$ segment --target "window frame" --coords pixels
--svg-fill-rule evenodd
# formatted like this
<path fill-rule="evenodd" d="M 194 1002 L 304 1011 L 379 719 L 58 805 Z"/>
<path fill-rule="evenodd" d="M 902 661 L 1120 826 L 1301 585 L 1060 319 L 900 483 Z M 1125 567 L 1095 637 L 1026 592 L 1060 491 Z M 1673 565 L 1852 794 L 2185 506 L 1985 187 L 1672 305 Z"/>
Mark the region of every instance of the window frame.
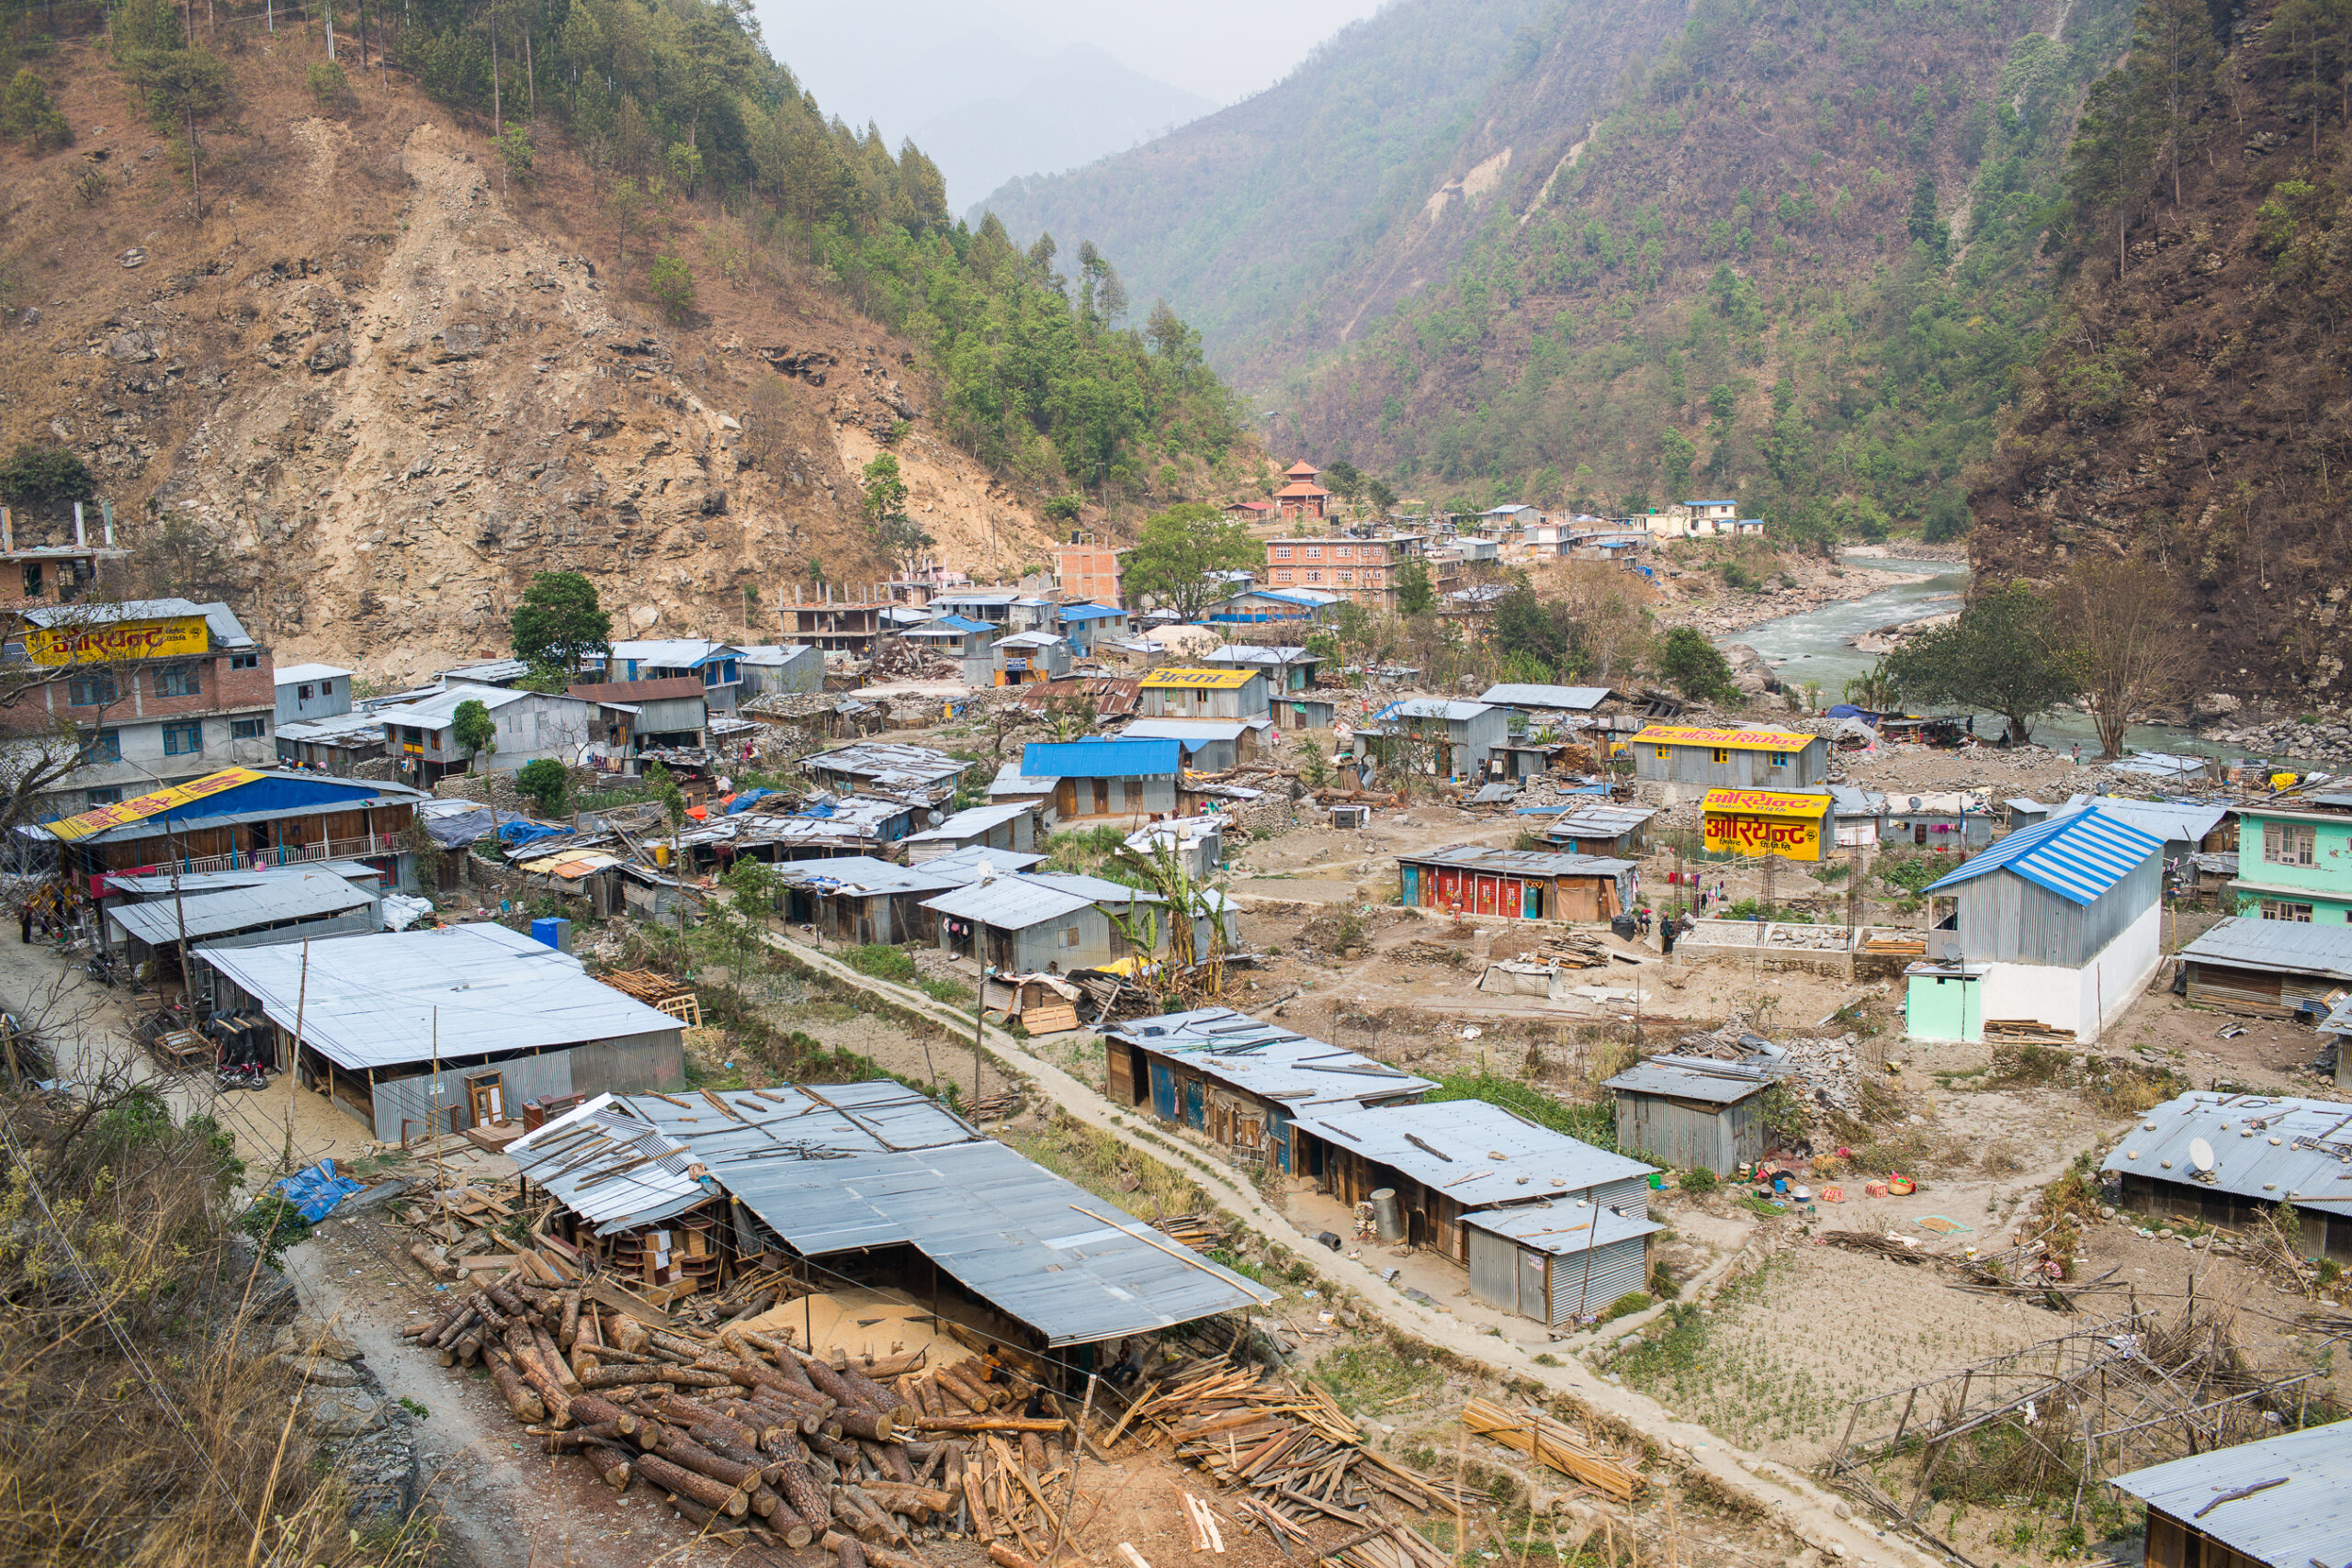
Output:
<path fill-rule="evenodd" d="M 1732 760 L 1731 749 L 1723 747 L 1712 748 L 1712 764 L 1716 765 L 1729 765 Z"/>
<path fill-rule="evenodd" d="M 2312 824 L 2271 820 L 2264 823 L 2262 859 L 2265 863 L 2308 867 L 2316 864 L 2316 826 Z"/>
<path fill-rule="evenodd" d="M 155 666 L 150 672 L 151 692 L 158 700 L 199 696 L 203 694 L 200 662 L 194 660 L 176 660 Z M 178 689 L 178 683 L 185 681 L 185 689 Z"/>
<path fill-rule="evenodd" d="M 199 718 L 168 721 L 161 726 L 164 753 L 166 757 L 204 755 L 203 724 Z M 192 746 L 175 744 L 175 739 L 184 739 L 192 731 L 194 742 Z"/>
<path fill-rule="evenodd" d="M 259 664 L 259 652 L 243 652 L 230 654 L 229 665 L 232 670 L 249 669 L 257 669 Z"/>
<path fill-rule="evenodd" d="M 105 707 L 121 701 L 120 686 L 111 670 L 69 678 L 66 683 L 68 705 L 74 707 Z M 96 695 L 103 682 L 104 696 Z"/>
<path fill-rule="evenodd" d="M 2300 901 L 2278 899 L 2263 899 L 2260 908 L 2260 918 L 2266 920 L 2276 920 L 2287 923 L 2313 923 L 2314 908 L 2312 903 Z"/>
<path fill-rule="evenodd" d="M 119 727 L 107 727 L 95 730 L 82 747 L 78 763 L 85 765 L 121 761 Z"/>
<path fill-rule="evenodd" d="M 265 716 L 230 720 L 230 739 L 266 739 L 268 736 L 267 720 Z"/>

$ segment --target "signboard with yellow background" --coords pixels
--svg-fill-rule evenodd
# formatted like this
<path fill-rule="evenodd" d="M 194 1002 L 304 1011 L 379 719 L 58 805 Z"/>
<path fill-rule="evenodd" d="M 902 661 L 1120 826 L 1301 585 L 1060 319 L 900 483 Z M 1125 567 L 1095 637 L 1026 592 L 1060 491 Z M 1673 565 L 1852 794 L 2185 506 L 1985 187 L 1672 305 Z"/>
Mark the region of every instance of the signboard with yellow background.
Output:
<path fill-rule="evenodd" d="M 1831 803 L 1826 795 L 1724 788 L 1709 791 L 1702 801 L 1705 847 L 1711 852 L 1753 856 L 1772 853 L 1794 860 L 1821 860 L 1824 824 Z"/>
<path fill-rule="evenodd" d="M 55 838 L 68 841 L 86 838 L 111 828 L 157 816 L 263 778 L 263 773 L 248 768 L 232 768 L 117 803 L 96 807 L 77 816 L 46 824 L 47 830 Z"/>
<path fill-rule="evenodd" d="M 28 657 L 36 664 L 51 667 L 123 660 L 200 656 L 209 651 L 208 624 L 202 615 L 192 615 L 95 624 L 25 627 L 24 640 Z"/>

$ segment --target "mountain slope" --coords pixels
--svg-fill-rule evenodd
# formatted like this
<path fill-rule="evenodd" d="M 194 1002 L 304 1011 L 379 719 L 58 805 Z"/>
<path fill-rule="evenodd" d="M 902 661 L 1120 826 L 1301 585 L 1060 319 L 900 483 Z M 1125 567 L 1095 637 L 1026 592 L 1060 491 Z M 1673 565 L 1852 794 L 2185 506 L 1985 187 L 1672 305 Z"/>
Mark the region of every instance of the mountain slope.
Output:
<path fill-rule="evenodd" d="M 1974 490 L 1972 550 L 1981 570 L 2000 576 L 2051 576 L 2077 557 L 2141 551 L 2175 570 L 2185 601 L 2176 634 L 2180 672 L 2211 689 L 2342 705 L 2352 643 L 2345 492 L 2352 457 L 2352 131 L 2347 123 L 2345 9 L 2285 0 L 2245 5 L 2217 69 L 2193 84 L 2176 198 L 2165 125 L 2142 59 L 2111 79 L 2102 102 L 2141 102 L 2137 134 L 2111 109 L 2085 139 L 2068 282 L 2044 353 L 2020 375 L 2018 418 Z M 2098 165 L 2119 146 L 2132 155 L 2121 168 Z"/>
<path fill-rule="evenodd" d="M 1232 367 L 1269 333 L 1314 306 L 1326 281 L 1357 264 L 1395 224 L 1420 209 L 1445 177 L 1491 82 L 1533 63 L 1512 40 L 1544 12 L 1548 0 L 1405 0 L 1343 29 L 1274 87 L 1133 150 L 1067 175 L 1012 181 L 981 204 L 1022 239 L 1044 231 L 1068 243 L 1089 238 L 1120 258 L 1135 299 L 1166 298 L 1199 327 L 1216 362 Z M 1679 12 L 1679 1 L 1638 0 L 1631 13 Z"/>

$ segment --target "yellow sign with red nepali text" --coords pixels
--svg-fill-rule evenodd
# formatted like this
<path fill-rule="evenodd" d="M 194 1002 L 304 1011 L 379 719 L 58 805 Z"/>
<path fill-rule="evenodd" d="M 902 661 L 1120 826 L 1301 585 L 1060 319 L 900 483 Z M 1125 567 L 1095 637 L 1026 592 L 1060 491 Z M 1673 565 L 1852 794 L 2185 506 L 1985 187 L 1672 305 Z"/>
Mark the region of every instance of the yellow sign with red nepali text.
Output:
<path fill-rule="evenodd" d="M 1794 860 L 1819 861 L 1822 853 L 1823 826 L 1832 802 L 1826 795 L 1724 788 L 1709 791 L 1702 802 L 1706 850 L 1750 856 L 1772 853 Z"/>
<path fill-rule="evenodd" d="M 23 637 L 27 654 L 33 663 L 51 667 L 133 660 L 198 657 L 210 651 L 209 626 L 202 615 L 84 624 L 63 624 L 47 626 L 27 626 Z"/>
<path fill-rule="evenodd" d="M 265 775 L 249 768 L 231 768 L 176 785 L 170 786 L 115 804 L 96 807 L 77 816 L 47 824 L 47 830 L 58 839 L 69 841 L 85 838 L 130 822 L 141 821 L 259 779 Z"/>

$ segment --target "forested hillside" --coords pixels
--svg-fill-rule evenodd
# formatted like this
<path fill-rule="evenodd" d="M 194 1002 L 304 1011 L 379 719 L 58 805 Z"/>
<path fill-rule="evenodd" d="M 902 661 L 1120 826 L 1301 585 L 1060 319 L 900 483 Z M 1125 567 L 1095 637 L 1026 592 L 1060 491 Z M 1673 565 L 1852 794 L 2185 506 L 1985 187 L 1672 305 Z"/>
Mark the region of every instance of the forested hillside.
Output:
<path fill-rule="evenodd" d="M 2170 568 L 2181 590 L 2176 648 L 2182 671 L 2223 692 L 2295 694 L 2312 705 L 2341 705 L 2352 631 L 2345 603 L 2352 554 L 2345 516 L 2352 434 L 2352 7 L 2340 0 L 2266 0 L 2233 10 L 2221 27 L 2200 0 L 2145 0 L 2135 49 L 2092 93 L 2072 164 L 2073 217 L 2063 233 L 2066 279 L 2040 356 L 2018 375 L 2016 420 L 1975 488 L 1973 552 L 1981 568 L 1996 575 L 2044 576 L 2077 557 L 2139 552 Z"/>
<path fill-rule="evenodd" d="M 981 203 L 1021 242 L 1048 232 L 1068 243 L 1089 238 L 1122 261 L 1138 298 L 1165 297 L 1199 327 L 1219 365 L 1233 366 L 1304 312 L 1313 316 L 1328 281 L 1361 265 L 1394 228 L 1419 210 L 1442 184 L 1495 83 L 1534 91 L 1540 23 L 1551 0 L 1405 0 L 1340 31 L 1274 87 L 1150 142 L 1072 173 L 1013 181 Z M 1679 12 L 1679 6 L 1645 0 L 1625 9 Z M 1578 0 L 1579 15 L 1602 9 Z"/>
<path fill-rule="evenodd" d="M 2123 46 L 2132 8 L 2119 0 L 1702 0 L 1670 43 L 1625 73 L 1605 114 L 1572 160 L 1488 208 L 1479 233 L 1455 268 L 1291 388 L 1314 446 L 1477 506 L 1510 500 L 1629 511 L 1703 490 L 1815 541 L 1913 522 L 1939 538 L 1966 527 L 1964 469 L 1990 457 L 2002 402 L 2040 344 L 2051 283 L 2042 238 L 2063 209 L 2065 157 L 2081 94 Z M 1548 38 L 1547 49 L 1572 55 L 1582 44 L 1572 25 Z"/>

